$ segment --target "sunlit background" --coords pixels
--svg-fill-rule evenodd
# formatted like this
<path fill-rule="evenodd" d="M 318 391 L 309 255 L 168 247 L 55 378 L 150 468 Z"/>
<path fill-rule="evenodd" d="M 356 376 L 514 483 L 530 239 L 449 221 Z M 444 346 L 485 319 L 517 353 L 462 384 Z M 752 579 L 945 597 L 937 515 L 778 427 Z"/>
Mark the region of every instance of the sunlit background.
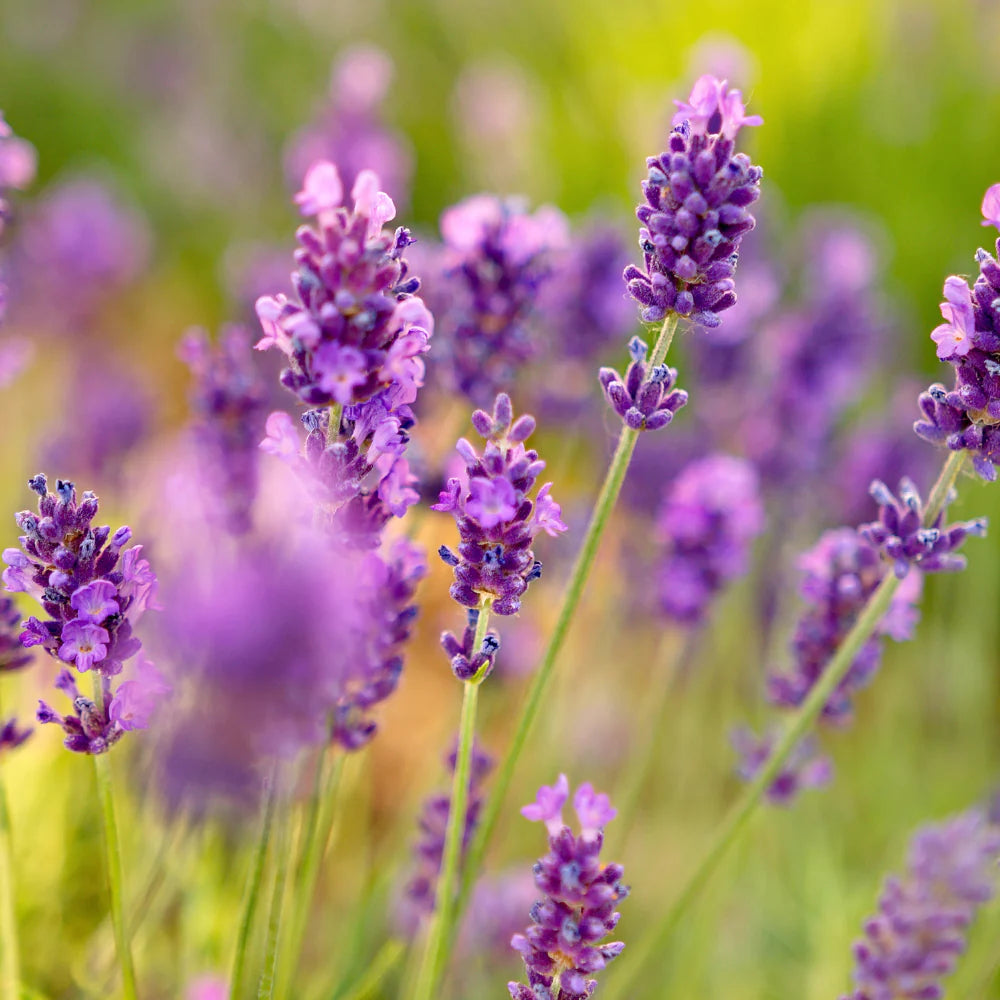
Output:
<path fill-rule="evenodd" d="M 875 516 L 864 492 L 845 498 L 861 427 L 891 422 L 904 441 L 922 386 L 947 377 L 930 340 L 946 275 L 975 273 L 982 191 L 1000 179 L 1000 6 L 991 0 L 664 3 L 281 0 L 277 2 L 0 1 L 0 109 L 39 154 L 36 183 L 18 196 L 10 238 L 11 312 L 2 335 L 25 349 L 24 371 L 1 393 L 3 546 L 17 544 L 13 512 L 33 504 L 24 481 L 42 468 L 102 495 L 102 521 L 130 523 L 155 554 L 171 544 L 155 522 L 151 471 L 187 421 L 189 374 L 176 351 L 187 328 L 254 321 L 252 301 L 287 282 L 298 219 L 292 202 L 311 134 L 337 128 L 336 110 L 358 74 L 336 75 L 360 45 L 378 48 L 373 118 L 381 122 L 380 172 L 395 169 L 397 220 L 432 242 L 441 210 L 473 192 L 493 191 L 560 206 L 577 225 L 597 216 L 616 226 L 637 260 L 635 211 L 647 156 L 662 150 L 674 105 L 703 71 L 730 78 L 766 124 L 743 134 L 743 145 L 764 170 L 759 230 L 746 238 L 746 262 L 769 260 L 789 296 L 809 272 L 808 220 L 822 207 L 869 234 L 884 343 L 863 359 L 838 419 L 838 442 L 802 482 L 769 499 L 769 531 L 756 547 L 756 574 L 723 594 L 658 727 L 657 760 L 628 839 L 609 835 L 633 890 L 617 933 L 628 944 L 669 901 L 739 787 L 728 733 L 737 722 L 766 722 L 762 673 L 787 661 L 787 639 L 799 609 L 793 556 L 843 519 Z M 758 816 L 634 996 L 831 999 L 850 987 L 851 947 L 888 871 L 900 868 L 914 826 L 963 810 L 990 792 L 1000 763 L 999 550 L 996 536 L 968 543 L 968 572 L 928 578 L 916 641 L 889 647 L 851 727 L 823 737 L 837 774 L 830 787 Z M 651 516 L 674 474 L 698 450 L 683 410 L 673 425 L 644 439 L 541 717 L 518 771 L 487 874 L 528 873 L 544 839 L 516 810 L 560 772 L 623 795 L 634 755 L 651 725 L 647 703 L 684 638 L 656 615 L 647 555 L 657 539 Z M 435 559 L 419 593 L 421 614 L 400 687 L 381 713 L 379 737 L 347 765 L 339 826 L 312 915 L 298 998 L 341 998 L 391 936 L 421 800 L 448 783 L 442 760 L 457 725 L 460 691 L 436 637 L 462 625 L 462 610 L 448 600 L 449 570 Z M 199 976 L 227 974 L 253 822 L 231 806 L 197 819 L 171 811 L 153 782 L 159 745 L 153 729 L 115 750 L 123 839 L 143 997 L 182 998 Z M 114 960 L 91 770 L 48 727 L 3 760 L 12 806 L 24 978 L 38 998 L 114 996 Z M 581 419 L 547 422 L 537 400 L 579 370 L 569 342 L 566 358 L 549 351 L 511 391 L 516 406 L 539 415 L 538 445 L 571 532 L 538 544 L 547 571 L 516 620 L 499 621 L 504 648 L 483 693 L 482 744 L 502 753 L 617 433 L 593 373 Z M 522 963 L 481 936 L 458 953 L 451 996 L 502 997 Z M 1000 907 L 982 913 L 949 996 L 1000 997 Z M 436 462 L 467 429 L 439 390 L 426 404 L 415 440 Z M 729 408 L 748 421 L 767 400 L 699 397 L 691 332 L 670 353 L 695 406 Z M 55 670 L 44 662 L 3 684 L 3 705 L 29 717 Z M 953 516 L 1000 515 L 1000 490 L 967 477 Z M 452 519 L 432 513 L 418 529 L 430 552 L 455 540 Z M 778 581 L 771 642 L 758 638 L 762 580 Z M 915 442 L 913 475 L 926 491 L 938 466 L 932 447 Z M 624 365 L 629 326 L 599 349 L 600 364 Z M 411 969 L 404 958 L 370 995 L 396 997 Z M 86 204 L 73 232 L 59 226 L 76 197 Z M 753 297 L 754 269 L 737 273 L 738 294 Z"/>

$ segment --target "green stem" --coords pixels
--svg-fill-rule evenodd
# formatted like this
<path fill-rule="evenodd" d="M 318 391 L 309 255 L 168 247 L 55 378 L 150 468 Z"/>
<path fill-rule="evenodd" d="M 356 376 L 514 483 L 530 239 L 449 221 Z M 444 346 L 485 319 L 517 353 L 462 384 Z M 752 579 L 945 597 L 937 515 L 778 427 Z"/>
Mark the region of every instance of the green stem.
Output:
<path fill-rule="evenodd" d="M 589 525 L 567 586 L 557 621 L 540 665 L 532 679 L 511 744 L 497 771 L 492 792 L 487 801 L 481 825 L 469 848 L 457 910 L 459 915 L 467 905 L 475 878 L 500 816 L 513 773 L 542 704 L 557 659 L 567 635 L 612 511 L 616 503 L 640 433 L 623 425 L 616 449 L 594 508 Z M 677 327 L 678 317 L 670 313 L 663 324 L 649 360 L 650 365 L 660 364 L 667 354 Z"/>
<path fill-rule="evenodd" d="M 447 962 L 456 916 L 456 889 L 465 831 L 479 686 L 485 673 L 481 672 L 464 682 L 458 746 L 442 862 L 437 888 L 435 913 L 432 919 L 415 992 L 415 1000 L 430 1000 L 437 995 L 437 987 Z M 473 656 L 480 650 L 487 633 L 492 599 L 482 597 L 472 649 Z"/>
<path fill-rule="evenodd" d="M 109 887 L 111 915 L 123 985 L 124 1000 L 137 1000 L 137 989 L 130 942 L 125 923 L 123 891 L 123 875 L 120 844 L 118 834 L 109 757 L 107 753 L 93 755 L 98 794 L 102 815 L 107 861 L 107 875 Z M 103 715 L 105 700 L 102 674 L 95 670 L 93 678 L 94 700 L 98 715 Z"/>
<path fill-rule="evenodd" d="M 404 955 L 406 950 L 406 945 L 403 941 L 396 939 L 391 939 L 383 943 L 379 951 L 369 965 L 364 975 L 354 988 L 344 995 L 340 1000 L 367 1000 L 375 991 Z"/>
<path fill-rule="evenodd" d="M 277 794 L 277 767 L 271 771 L 264 791 L 258 835 L 244 892 L 231 977 L 229 1000 L 244 1000 L 247 975 L 246 965 L 250 938 L 259 897 L 264 865 L 271 833 Z"/>
<path fill-rule="evenodd" d="M 881 622 L 901 581 L 890 571 L 869 599 L 850 631 L 827 664 L 821 676 L 798 711 L 787 723 L 778 742 L 765 764 L 734 805 L 716 831 L 700 861 L 694 868 L 673 903 L 659 922 L 637 945 L 620 975 L 611 974 L 613 985 L 618 996 L 629 996 L 647 961 L 653 956 L 662 952 L 673 930 L 746 824 L 788 758 L 817 719 L 830 697 L 847 674 L 861 649 L 874 633 Z M 964 462 L 965 452 L 951 452 L 932 490 L 924 515 L 926 524 L 931 524 L 943 508 Z"/>
<path fill-rule="evenodd" d="M 320 866 L 329 842 L 336 812 L 335 805 L 342 777 L 345 755 L 337 753 L 332 746 L 323 750 L 317 766 L 311 803 L 303 834 L 303 844 L 295 881 L 287 938 L 283 946 L 282 972 L 277 993 L 279 997 L 287 995 L 292 983 L 301 953 L 311 905 L 314 896 Z"/>
<path fill-rule="evenodd" d="M 279 940 L 289 864 L 290 816 L 290 804 L 286 801 L 279 806 L 281 814 L 277 819 L 274 852 L 275 872 L 266 933 L 263 966 L 258 985 L 257 1000 L 269 1000 L 273 997 L 275 976 L 279 949 Z"/>
<path fill-rule="evenodd" d="M 0 977 L 0 997 L 4 1000 L 18 1000 L 20 992 L 19 950 L 15 908 L 12 830 L 3 773 L 0 768 L 0 955 L 2 959 L 2 973 Z"/>
<path fill-rule="evenodd" d="M 329 412 L 328 425 L 326 437 L 327 446 L 334 444 L 339 439 L 341 419 L 343 411 L 343 404 L 338 402 L 330 405 Z"/>

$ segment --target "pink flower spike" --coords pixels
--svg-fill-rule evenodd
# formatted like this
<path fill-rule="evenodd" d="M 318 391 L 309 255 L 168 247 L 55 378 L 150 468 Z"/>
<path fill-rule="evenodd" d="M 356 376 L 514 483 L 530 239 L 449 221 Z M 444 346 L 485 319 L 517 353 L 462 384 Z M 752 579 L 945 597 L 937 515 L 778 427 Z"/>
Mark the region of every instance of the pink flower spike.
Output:
<path fill-rule="evenodd" d="M 971 291 L 965 279 L 958 276 L 951 276 L 945 281 L 944 292 L 946 301 L 939 306 L 946 323 L 940 325 L 931 332 L 931 339 L 938 345 L 936 355 L 941 359 L 967 355 L 972 346 L 972 338 L 975 328 L 975 324 Z"/>
<path fill-rule="evenodd" d="M 550 836 L 557 836 L 563 827 L 562 808 L 569 797 L 569 789 L 568 780 L 565 774 L 560 774 L 556 784 L 552 786 L 542 786 L 539 790 L 535 801 L 521 809 L 521 814 L 530 821 L 539 821 L 544 822 Z"/>
<path fill-rule="evenodd" d="M 1000 229 L 1000 183 L 991 186 L 985 193 L 981 208 L 984 220 L 981 224 L 984 226 L 994 226 Z"/>
<path fill-rule="evenodd" d="M 343 204 L 343 186 L 336 166 L 328 161 L 319 161 L 311 166 L 305 176 L 302 189 L 295 197 L 295 202 L 299 205 L 302 216 L 319 216 L 334 211 Z"/>
<path fill-rule="evenodd" d="M 581 831 L 583 835 L 591 835 L 601 831 L 606 824 L 615 818 L 618 811 L 612 807 L 608 795 L 601 793 L 595 793 L 592 785 L 588 782 L 580 786 L 574 796 L 573 804 L 581 825 Z"/>

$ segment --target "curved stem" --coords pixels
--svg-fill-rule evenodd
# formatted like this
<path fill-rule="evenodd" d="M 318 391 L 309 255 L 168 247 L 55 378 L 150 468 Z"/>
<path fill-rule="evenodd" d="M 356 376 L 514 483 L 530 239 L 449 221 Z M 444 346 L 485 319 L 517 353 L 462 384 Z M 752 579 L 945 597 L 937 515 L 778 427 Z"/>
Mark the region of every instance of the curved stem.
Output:
<path fill-rule="evenodd" d="M 303 845 L 295 881 L 287 939 L 283 947 L 282 971 L 277 992 L 278 997 L 287 995 L 293 980 L 302 949 L 310 908 L 315 892 L 319 869 L 329 842 L 336 812 L 335 805 L 342 777 L 345 755 L 337 753 L 333 746 L 324 748 L 317 766 L 312 798 L 303 834 Z"/>
<path fill-rule="evenodd" d="M 367 1000 L 405 954 L 406 944 L 398 939 L 390 939 L 385 942 L 372 960 L 360 981 L 347 993 L 340 1000 Z"/>
<path fill-rule="evenodd" d="M 326 437 L 326 443 L 328 447 L 333 444 L 339 439 L 340 431 L 341 419 L 343 411 L 343 404 L 338 402 L 330 405 L 328 413 L 328 425 Z"/>
<path fill-rule="evenodd" d="M 629 962 L 617 977 L 613 970 L 608 974 L 614 989 L 610 995 L 631 996 L 631 991 L 647 960 L 662 951 L 667 940 L 688 908 L 746 824 L 784 764 L 820 714 L 832 694 L 851 668 L 860 650 L 875 632 L 882 620 L 901 581 L 890 571 L 876 589 L 799 710 L 788 722 L 767 761 L 733 806 L 711 839 L 707 848 L 672 904 L 661 919 L 637 945 Z M 932 523 L 943 507 L 964 462 L 965 452 L 951 452 L 931 492 L 925 514 L 925 523 Z"/>
<path fill-rule="evenodd" d="M 137 990 L 130 940 L 125 925 L 123 890 L 123 876 L 120 845 L 117 828 L 109 757 L 107 753 L 93 755 L 94 760 L 99 803 L 101 808 L 106 853 L 111 915 L 123 985 L 124 1000 L 136 1000 Z M 105 702 L 104 679 L 95 669 L 93 679 L 95 704 L 99 714 L 103 714 Z"/>
<path fill-rule="evenodd" d="M 436 895 L 436 905 L 416 986 L 415 1000 L 429 1000 L 437 995 L 437 987 L 447 962 L 457 914 L 456 899 L 457 881 L 466 826 L 471 765 L 479 687 L 483 678 L 481 673 L 464 682 L 458 746 L 444 848 Z M 491 599 L 482 598 L 472 650 L 474 655 L 479 651 L 486 636 L 490 617 Z"/>
<path fill-rule="evenodd" d="M 259 897 L 263 871 L 273 820 L 276 799 L 277 771 L 275 766 L 265 786 L 258 835 L 244 893 L 231 976 L 229 996 L 231 1000 L 244 1000 L 247 974 L 246 965 L 250 938 Z"/>
<path fill-rule="evenodd" d="M 278 954 L 279 938 L 289 863 L 289 844 L 290 824 L 289 805 L 287 801 L 282 804 L 281 814 L 278 819 L 274 848 L 275 873 L 266 931 L 263 966 L 258 986 L 258 1000 L 272 1000 Z"/>
<path fill-rule="evenodd" d="M 514 771 L 535 720 L 538 714 L 556 662 L 569 630 L 611 513 L 616 503 L 640 433 L 623 425 L 621 433 L 566 589 L 557 621 L 539 667 L 533 677 L 508 751 L 498 769 L 479 829 L 470 846 L 457 909 L 459 915 L 468 903 L 474 879 L 497 824 Z M 679 317 L 670 313 L 663 323 L 649 360 L 652 366 L 664 360 L 676 330 Z"/>

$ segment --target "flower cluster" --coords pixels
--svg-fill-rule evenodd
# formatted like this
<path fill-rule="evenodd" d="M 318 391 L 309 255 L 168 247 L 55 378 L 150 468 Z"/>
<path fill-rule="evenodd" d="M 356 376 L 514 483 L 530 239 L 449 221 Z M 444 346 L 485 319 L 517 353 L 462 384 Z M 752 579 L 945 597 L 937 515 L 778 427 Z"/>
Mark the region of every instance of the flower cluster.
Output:
<path fill-rule="evenodd" d="M 660 568 L 660 605 L 667 617 L 686 625 L 695 625 L 703 621 L 713 598 L 728 583 L 747 571 L 751 544 L 764 528 L 764 515 L 756 473 L 747 461 L 724 455 L 711 455 L 688 464 L 674 482 L 659 514 L 658 529 L 668 549 Z"/>
<path fill-rule="evenodd" d="M 212 347 L 204 330 L 190 330 L 181 343 L 180 355 L 189 367 L 194 377 L 190 398 L 195 415 L 194 434 L 206 480 L 218 500 L 215 509 L 220 524 L 234 534 L 246 533 L 251 527 L 251 510 L 257 489 L 258 474 L 257 447 L 264 422 L 266 388 L 252 361 L 249 332 L 241 326 L 229 325 L 222 329 L 217 346 Z"/>
<path fill-rule="evenodd" d="M 854 945 L 856 989 L 841 1000 L 895 1000 L 902 997 L 930 1000 L 944 996 L 942 980 L 954 970 L 959 955 L 964 949 L 967 930 L 977 910 L 995 895 L 996 867 L 1000 852 L 1000 830 L 977 808 L 953 818 L 918 830 L 911 842 L 905 876 L 887 878 L 879 902 L 879 912 L 864 923 L 864 937 Z"/>
<path fill-rule="evenodd" d="M 646 202 L 637 209 L 645 269 L 630 265 L 623 274 L 630 294 L 639 304 L 644 321 L 661 321 L 669 311 L 692 318 L 704 327 L 716 327 L 720 322 L 718 314 L 736 303 L 734 276 L 741 239 L 756 223 L 748 208 L 758 197 L 762 172 L 744 153 L 734 154 L 734 141 L 740 126 L 762 124 L 759 116 L 746 116 L 740 93 L 710 75 L 698 79 L 687 103 L 679 102 L 666 153 L 647 159 L 648 177 L 642 184 Z"/>
<path fill-rule="evenodd" d="M 952 276 L 946 280 L 941 310 L 944 322 L 930 334 L 937 346 L 937 357 L 953 365 L 957 382 L 951 391 L 937 382 L 919 397 L 923 418 L 913 426 L 917 434 L 929 442 L 945 444 L 950 450 L 966 450 L 971 453 L 973 466 L 982 478 L 993 482 L 997 476 L 996 468 L 1000 463 L 1000 292 L 1000 262 L 983 248 L 975 254 L 980 271 L 971 290 L 964 277 Z M 985 224 L 1000 227 L 1000 187 L 999 183 L 987 191 L 982 205 Z M 1000 257 L 1000 243 L 998 239 L 995 250 Z"/>
<path fill-rule="evenodd" d="M 932 524 L 925 526 L 923 505 L 915 484 L 908 477 L 900 481 L 898 499 L 883 482 L 876 480 L 871 484 L 870 493 L 880 507 L 879 520 L 859 527 L 861 536 L 891 561 L 894 573 L 902 579 L 913 566 L 924 572 L 959 571 L 966 567 L 965 557 L 954 553 L 969 535 L 985 537 L 987 523 L 985 517 L 944 527 L 944 508 Z"/>
<path fill-rule="evenodd" d="M 444 851 L 446 834 L 451 807 L 450 793 L 434 794 L 425 801 L 418 822 L 420 835 L 413 849 L 416 864 L 414 873 L 406 885 L 404 898 L 401 902 L 399 916 L 405 932 L 411 936 L 416 934 L 423 919 L 435 911 L 437 891 Z M 463 857 L 475 832 L 482 805 L 481 785 L 493 766 L 493 758 L 477 747 L 473 747 L 471 763 L 468 801 L 463 831 L 462 848 Z M 453 750 L 446 759 L 449 773 L 454 774 L 457 760 L 457 750 Z"/>
<path fill-rule="evenodd" d="M 332 67 L 327 103 L 309 124 L 293 136 L 286 151 L 285 162 L 291 183 L 299 185 L 313 163 L 322 159 L 338 164 L 346 184 L 350 186 L 365 169 L 373 169 L 400 201 L 405 202 L 412 169 L 412 157 L 406 138 L 387 127 L 383 120 L 382 107 L 391 83 L 394 69 L 391 58 L 376 46 L 358 45 L 345 50 Z"/>
<path fill-rule="evenodd" d="M 258 349 L 276 348 L 286 355 L 288 366 L 281 375 L 282 383 L 308 405 L 359 404 L 380 396 L 389 409 L 413 402 L 425 372 L 422 358 L 433 330 L 433 320 L 416 293 L 419 280 L 408 276 L 402 253 L 412 241 L 407 230 L 399 227 L 393 236 L 383 232 L 383 225 L 395 217 L 395 207 L 372 171 L 361 171 L 352 189 L 353 210 L 343 207 L 343 189 L 337 169 L 331 162 L 318 162 L 309 169 L 296 200 L 304 216 L 316 218 L 316 227 L 304 226 L 296 233 L 300 246 L 295 255 L 298 271 L 292 276 L 297 298 L 261 297 L 256 306 L 265 335 L 256 345 Z"/>
<path fill-rule="evenodd" d="M 622 882 L 623 870 L 619 864 L 600 864 L 604 826 L 617 815 L 606 795 L 596 793 L 588 782 L 577 788 L 573 801 L 581 829 L 577 836 L 562 821 L 562 809 L 570 793 L 566 776 L 561 774 L 555 786 L 542 786 L 535 802 L 520 810 L 528 820 L 545 822 L 549 837 L 549 851 L 534 867 L 535 884 L 545 898 L 535 902 L 530 911 L 532 925 L 525 934 L 516 934 L 510 945 L 522 955 L 528 972 L 528 985 L 512 982 L 508 986 L 512 1000 L 585 1000 L 593 994 L 597 981 L 591 978 L 624 950 L 623 942 L 600 943 L 616 926 L 621 915 L 614 908 L 630 891 Z"/>
<path fill-rule="evenodd" d="M 646 361 L 647 345 L 638 336 L 629 341 L 629 350 L 632 360 L 623 379 L 615 369 L 602 367 L 599 373 L 599 379 L 609 402 L 628 428 L 638 431 L 659 429 L 668 425 L 677 411 L 688 402 L 686 390 L 676 389 L 677 371 L 664 364 L 649 366 Z"/>
<path fill-rule="evenodd" d="M 540 290 L 552 275 L 556 254 L 568 246 L 568 223 L 560 211 L 546 206 L 529 215 L 522 201 L 478 194 L 446 210 L 441 219 L 441 232 L 444 245 L 439 285 L 430 292 L 446 356 L 447 371 L 452 385 L 476 405 L 486 405 L 497 393 L 510 384 L 517 369 L 538 351 L 529 332 L 529 321 L 538 304 Z"/>
<path fill-rule="evenodd" d="M 11 598 L 0 596 L 0 675 L 18 670 L 28 665 L 32 658 L 31 653 L 24 650 L 18 638 L 20 630 L 21 616 Z M 13 749 L 25 742 L 31 733 L 30 729 L 19 728 L 16 718 L 4 719 L 0 717 L 0 754 L 7 750 Z"/>
<path fill-rule="evenodd" d="M 492 415 L 482 410 L 474 411 L 472 425 L 487 442 L 481 456 L 465 438 L 460 439 L 456 448 L 466 465 L 464 478 L 451 478 L 432 509 L 454 514 L 461 538 L 457 555 L 443 545 L 439 553 L 443 560 L 454 567 L 455 579 L 450 591 L 452 598 L 468 608 L 477 608 L 484 599 L 491 602 L 493 612 L 500 615 L 516 614 L 527 585 L 541 574 L 541 564 L 535 560 L 531 544 L 541 530 L 553 537 L 567 529 L 560 517 L 560 506 L 549 496 L 550 483 L 542 486 L 533 502 L 528 496 L 545 465 L 534 450 L 526 450 L 524 444 L 535 428 L 534 418 L 524 414 L 515 421 L 510 397 L 502 393 L 496 397 Z"/>
<path fill-rule="evenodd" d="M 97 496 L 88 491 L 78 501 L 74 483 L 58 480 L 55 493 L 48 491 L 44 475 L 37 475 L 28 484 L 39 495 L 38 514 L 25 510 L 16 515 L 22 549 L 4 549 L 4 581 L 8 592 L 27 592 L 37 599 L 48 616 L 44 621 L 32 616 L 26 623 L 20 637 L 24 647 L 40 646 L 53 657 L 74 665 L 79 672 L 95 671 L 96 704 L 81 698 L 68 671 L 63 671 L 57 686 L 72 698 L 79 716 L 60 716 L 42 702 L 38 712 L 39 721 L 59 723 L 67 733 L 66 744 L 72 751 L 102 753 L 128 729 L 145 728 L 155 698 L 166 690 L 153 665 L 140 664 L 138 678 L 120 684 L 112 700 L 111 678 L 121 673 L 126 662 L 138 653 L 142 644 L 132 631 L 135 621 L 155 603 L 156 578 L 139 545 L 126 548 L 132 531 L 124 526 L 112 534 L 109 527 L 91 525 L 99 510 Z"/>
<path fill-rule="evenodd" d="M 773 703 L 781 707 L 796 708 L 805 700 L 885 575 L 887 567 L 878 550 L 855 530 L 844 528 L 825 533 L 814 548 L 804 554 L 798 563 L 803 573 L 801 592 L 808 608 L 797 623 L 792 642 L 794 664 L 789 674 L 772 673 L 768 678 L 768 692 Z M 824 707 L 822 717 L 827 722 L 846 722 L 851 717 L 853 694 L 868 683 L 878 667 L 881 653 L 881 635 L 888 635 L 897 641 L 911 638 L 917 621 L 916 603 L 921 592 L 922 578 L 918 572 L 908 575 L 894 596 L 889 610 L 873 636 L 862 646 L 849 670 Z"/>
<path fill-rule="evenodd" d="M 487 632 L 482 641 L 479 649 L 473 648 L 480 611 L 475 608 L 469 608 L 467 614 L 467 622 L 460 641 L 452 632 L 443 632 L 441 639 L 441 645 L 450 658 L 453 672 L 458 679 L 464 681 L 477 677 L 484 678 L 492 671 L 500 644 L 498 635 L 494 632 Z"/>

